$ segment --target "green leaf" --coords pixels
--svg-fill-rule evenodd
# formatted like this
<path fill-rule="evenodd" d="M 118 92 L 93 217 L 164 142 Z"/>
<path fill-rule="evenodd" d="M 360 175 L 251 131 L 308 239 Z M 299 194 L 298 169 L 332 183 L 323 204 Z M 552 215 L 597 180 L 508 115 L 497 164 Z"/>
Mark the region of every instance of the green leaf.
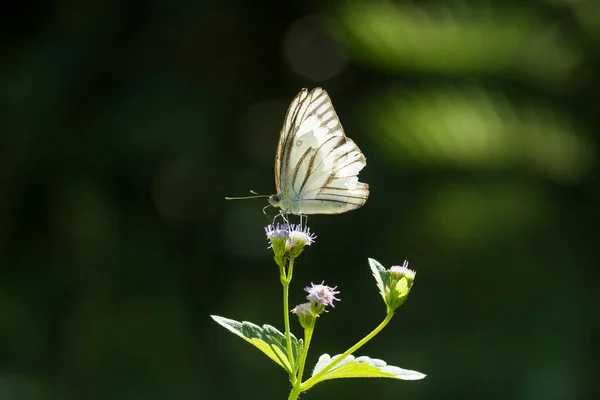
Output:
<path fill-rule="evenodd" d="M 356 357 L 349 355 L 329 371 L 319 378 L 318 382 L 330 379 L 349 378 L 388 378 L 404 380 L 418 380 L 423 379 L 426 375 L 416 371 L 404 369 L 394 366 L 387 365 L 385 361 L 378 359 L 374 359 L 366 356 Z M 318 373 L 333 360 L 341 355 L 331 357 L 327 354 L 322 354 L 316 364 L 312 374 L 313 377 Z"/>
<path fill-rule="evenodd" d="M 210 317 L 219 324 L 231 332 L 242 338 L 256 347 L 287 371 L 290 375 L 296 372 L 296 367 L 291 365 L 286 346 L 286 338 L 284 334 L 272 326 L 266 324 L 261 327 L 250 322 L 245 321 L 240 322 L 219 316 L 213 315 Z M 291 335 L 293 359 L 298 360 L 303 348 L 303 341 L 295 338 L 293 334 Z"/>
<path fill-rule="evenodd" d="M 375 279 L 380 293 L 385 303 L 386 297 L 386 292 L 385 288 L 389 285 L 389 271 L 384 268 L 379 262 L 369 257 L 368 261 L 373 275 Z"/>

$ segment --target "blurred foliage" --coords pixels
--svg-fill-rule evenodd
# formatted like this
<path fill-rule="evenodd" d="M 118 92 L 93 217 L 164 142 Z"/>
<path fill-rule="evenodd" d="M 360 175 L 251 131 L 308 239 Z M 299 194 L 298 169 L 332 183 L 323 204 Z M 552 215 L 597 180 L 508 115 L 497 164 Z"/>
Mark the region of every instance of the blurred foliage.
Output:
<path fill-rule="evenodd" d="M 459 88 L 430 90 L 421 88 L 415 93 L 404 91 L 397 95 L 385 95 L 371 102 L 373 115 L 370 119 L 378 129 L 383 147 L 392 150 L 402 163 L 434 165 L 448 164 L 469 169 L 493 169 L 497 170 L 516 169 L 540 174 L 556 180 L 566 182 L 577 180 L 588 171 L 592 155 L 581 133 L 577 131 L 567 117 L 540 104 L 512 105 L 512 100 L 481 88 L 474 89 L 464 86 Z"/>
<path fill-rule="evenodd" d="M 390 70 L 396 70 L 403 67 L 420 71 L 462 75 L 471 73 L 480 75 L 510 74 L 530 80 L 552 83 L 563 81 L 580 62 L 580 56 L 569 42 L 568 35 L 557 30 L 552 22 L 545 20 L 539 11 L 523 4 L 497 3 L 487 2 L 469 3 L 457 1 L 424 5 L 407 2 L 398 4 L 387 2 L 351 2 L 341 9 L 339 23 L 342 31 L 359 58 L 374 66 Z"/>
<path fill-rule="evenodd" d="M 224 332 L 208 316 L 212 314 L 281 327 L 279 281 L 263 235 L 262 202 L 224 202 L 223 196 L 244 195 L 249 188 L 267 194 L 273 190 L 273 154 L 286 107 L 301 87 L 323 86 L 330 93 L 347 134 L 357 142 L 369 161 L 360 178 L 371 185 L 371 197 L 363 209 L 338 216 L 310 216 L 309 224 L 319 237 L 297 266 L 291 305 L 303 301 L 302 288 L 312 281 L 338 285 L 343 302 L 318 322 L 310 368 L 321 353 L 338 354 L 370 330 L 384 313 L 366 259 L 373 256 L 387 266 L 409 259 L 418 276 L 410 298 L 387 330 L 365 349 L 366 355 L 429 374 L 423 382 L 403 383 L 371 380 L 332 382 L 312 389 L 305 398 L 437 398 L 585 399 L 598 397 L 598 345 L 591 339 L 598 331 L 598 238 L 600 191 L 597 157 L 600 72 L 600 3 L 594 0 L 466 1 L 359 0 L 331 2 L 107 1 L 12 3 L 2 13 L 0 176 L 0 399 L 281 399 L 288 390 L 285 374 L 249 346 Z"/>

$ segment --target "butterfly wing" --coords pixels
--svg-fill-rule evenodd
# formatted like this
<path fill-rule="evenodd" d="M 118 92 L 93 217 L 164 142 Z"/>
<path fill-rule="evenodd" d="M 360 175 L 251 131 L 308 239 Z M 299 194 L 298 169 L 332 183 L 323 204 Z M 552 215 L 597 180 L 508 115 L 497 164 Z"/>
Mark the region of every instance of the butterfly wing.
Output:
<path fill-rule="evenodd" d="M 281 186 L 281 179 L 284 166 L 283 159 L 283 155 L 287 140 L 291 137 L 290 133 L 297 127 L 298 114 L 300 106 L 306 99 L 308 95 L 308 91 L 304 88 L 293 100 L 288 108 L 282 129 L 280 135 L 276 153 L 275 166 L 275 180 L 277 193 L 282 193 Z"/>
<path fill-rule="evenodd" d="M 280 136 L 276 157 L 275 170 L 276 185 L 281 209 L 297 214 L 338 214 L 361 207 L 367 200 L 369 193 L 368 185 L 358 181 L 358 174 L 366 165 L 365 157 L 355 143 L 345 136 L 342 126 L 326 91 L 320 88 L 315 88 L 309 93 L 305 88 L 295 97 L 288 110 Z"/>

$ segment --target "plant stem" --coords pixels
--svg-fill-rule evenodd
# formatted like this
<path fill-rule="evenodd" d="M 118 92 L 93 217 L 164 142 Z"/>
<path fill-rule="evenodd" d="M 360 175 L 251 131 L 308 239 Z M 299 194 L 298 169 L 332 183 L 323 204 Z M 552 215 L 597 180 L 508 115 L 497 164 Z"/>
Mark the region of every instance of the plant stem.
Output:
<path fill-rule="evenodd" d="M 332 360 L 331 362 L 315 375 L 300 385 L 301 392 L 307 390 L 315 384 L 319 382 L 319 379 L 329 371 L 333 367 L 348 356 L 353 353 L 369 341 L 381 331 L 389 322 L 393 316 L 393 311 L 388 311 L 387 315 L 381 323 L 377 327 L 358 342 L 347 350 L 341 355 Z"/>
<path fill-rule="evenodd" d="M 314 328 L 314 321 L 312 325 L 309 329 L 305 329 L 305 343 L 303 351 L 301 356 L 299 369 L 297 375 L 297 386 L 300 386 L 302 379 L 304 369 L 308 351 L 311 341 Z"/>
<path fill-rule="evenodd" d="M 313 332 L 316 320 L 315 318 L 311 327 L 305 329 L 304 335 L 305 345 L 299 361 L 300 364 L 296 379 L 296 383 L 294 384 L 289 396 L 287 400 L 296 400 L 301 392 L 301 383 L 304 369 L 309 347 L 311 342 Z"/>
<path fill-rule="evenodd" d="M 298 399 L 298 397 L 301 391 L 300 390 L 300 385 L 295 385 L 292 389 L 288 397 L 288 400 L 294 400 Z"/>
<path fill-rule="evenodd" d="M 284 323 L 286 338 L 286 346 L 288 355 L 288 359 L 290 363 L 291 369 L 290 379 L 293 385 L 297 384 L 296 383 L 296 378 L 294 364 L 294 356 L 292 352 L 291 335 L 289 316 L 289 286 L 292 278 L 294 259 L 292 258 L 289 262 L 287 274 L 281 276 L 281 281 L 283 288 L 283 303 Z"/>

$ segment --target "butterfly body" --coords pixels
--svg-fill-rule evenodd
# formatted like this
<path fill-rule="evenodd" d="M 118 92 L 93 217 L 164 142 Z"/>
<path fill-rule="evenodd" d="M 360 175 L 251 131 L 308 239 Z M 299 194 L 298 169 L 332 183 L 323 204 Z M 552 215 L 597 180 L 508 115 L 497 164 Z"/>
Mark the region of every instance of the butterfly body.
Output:
<path fill-rule="evenodd" d="M 275 180 L 277 193 L 268 197 L 270 205 L 280 208 L 282 213 L 302 215 L 313 214 L 338 214 L 358 208 L 364 205 L 369 195 L 369 185 L 358 181 L 358 174 L 366 165 L 366 159 L 356 144 L 346 136 L 328 95 L 322 88 L 316 88 L 311 91 L 304 89 L 294 98 L 287 112 L 280 136 L 276 154 L 275 169 Z"/>

